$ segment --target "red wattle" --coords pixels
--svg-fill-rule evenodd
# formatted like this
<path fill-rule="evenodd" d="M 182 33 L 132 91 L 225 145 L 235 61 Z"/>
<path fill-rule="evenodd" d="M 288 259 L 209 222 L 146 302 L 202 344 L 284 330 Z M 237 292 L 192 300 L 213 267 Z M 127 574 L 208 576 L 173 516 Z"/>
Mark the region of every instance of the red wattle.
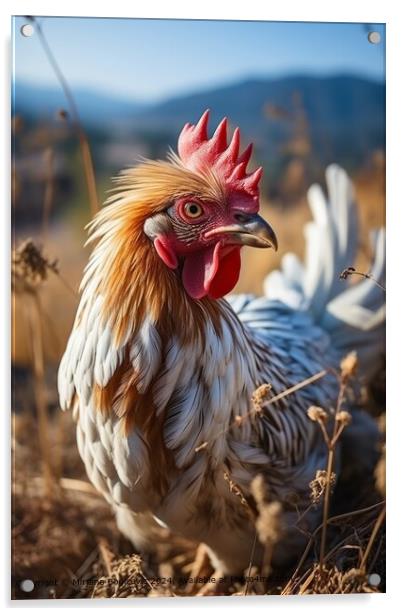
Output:
<path fill-rule="evenodd" d="M 222 297 L 233 289 L 239 277 L 241 264 L 240 257 L 240 247 L 234 247 L 229 249 L 219 242 L 213 246 L 204 249 L 195 253 L 189 254 L 185 257 L 182 276 L 183 284 L 188 294 L 194 299 L 199 299 L 207 295 L 216 299 Z"/>
<path fill-rule="evenodd" d="M 217 299 L 226 295 L 234 288 L 239 278 L 241 266 L 240 247 L 236 247 L 227 254 L 220 258 L 218 269 L 209 286 L 208 295 L 213 298 Z"/>

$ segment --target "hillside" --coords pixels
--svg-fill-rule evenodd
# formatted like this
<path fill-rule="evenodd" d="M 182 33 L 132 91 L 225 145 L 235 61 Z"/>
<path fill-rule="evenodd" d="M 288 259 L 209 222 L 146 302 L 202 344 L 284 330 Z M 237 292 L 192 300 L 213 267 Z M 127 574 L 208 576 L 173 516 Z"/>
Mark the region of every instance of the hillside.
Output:
<path fill-rule="evenodd" d="M 384 151 L 385 84 L 352 75 L 338 75 L 324 77 L 300 75 L 271 79 L 248 79 L 235 83 L 176 97 L 154 104 L 119 99 L 109 95 L 78 89 L 74 93 L 81 118 L 93 145 L 96 164 L 108 174 L 113 173 L 132 160 L 137 152 L 154 158 L 164 156 L 168 147 L 176 147 L 177 135 L 184 123 L 196 121 L 207 107 L 211 109 L 211 125 L 215 126 L 225 114 L 232 125 L 241 126 L 244 141 L 252 140 L 255 145 L 255 160 L 265 166 L 265 177 L 271 186 L 275 185 L 292 161 L 300 165 L 288 170 L 296 176 L 297 191 L 304 190 L 298 179 L 302 176 L 309 181 L 319 178 L 325 165 L 335 161 L 351 172 L 364 167 L 378 150 Z M 32 121 L 52 122 L 58 109 L 67 107 L 61 89 L 44 89 L 23 82 L 15 84 L 14 112 Z M 286 177 L 287 186 L 291 184 L 290 178 Z"/>

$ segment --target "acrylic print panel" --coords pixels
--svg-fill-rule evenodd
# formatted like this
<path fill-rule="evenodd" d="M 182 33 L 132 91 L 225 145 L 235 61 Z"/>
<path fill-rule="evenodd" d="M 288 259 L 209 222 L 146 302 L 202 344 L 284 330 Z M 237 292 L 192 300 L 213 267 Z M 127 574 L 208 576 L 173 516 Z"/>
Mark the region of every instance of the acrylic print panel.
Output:
<path fill-rule="evenodd" d="M 385 26 L 381 24 L 234 22 L 38 17 L 13 19 L 12 189 L 13 237 L 13 496 L 12 597 L 20 599 L 234 595 L 292 594 L 385 592 L 384 489 L 384 323 L 385 289 L 384 220 Z"/>

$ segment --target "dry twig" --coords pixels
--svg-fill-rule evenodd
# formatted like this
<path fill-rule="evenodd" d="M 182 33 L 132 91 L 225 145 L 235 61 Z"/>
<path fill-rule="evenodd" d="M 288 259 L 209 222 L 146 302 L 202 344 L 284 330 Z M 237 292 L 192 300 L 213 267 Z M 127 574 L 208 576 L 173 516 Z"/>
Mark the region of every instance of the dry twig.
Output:
<path fill-rule="evenodd" d="M 357 270 L 354 267 L 350 266 L 342 271 L 339 276 L 340 279 L 347 280 L 350 276 L 355 275 L 359 276 L 372 281 L 375 285 L 382 289 L 385 293 L 386 289 L 385 286 L 375 279 L 371 273 L 367 273 L 361 272 Z"/>
<path fill-rule="evenodd" d="M 69 105 L 70 111 L 79 142 L 83 161 L 84 169 L 92 215 L 95 215 L 99 210 L 99 205 L 96 186 L 95 176 L 90 147 L 88 138 L 83 128 L 74 96 L 64 75 L 60 68 L 43 32 L 40 24 L 34 16 L 27 17 L 34 23 L 39 40 L 46 55 L 60 83 Z"/>

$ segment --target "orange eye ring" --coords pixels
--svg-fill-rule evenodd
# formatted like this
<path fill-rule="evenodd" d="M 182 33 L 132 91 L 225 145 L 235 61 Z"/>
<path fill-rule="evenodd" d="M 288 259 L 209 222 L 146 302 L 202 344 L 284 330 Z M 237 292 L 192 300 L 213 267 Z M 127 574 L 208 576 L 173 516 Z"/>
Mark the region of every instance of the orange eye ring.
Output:
<path fill-rule="evenodd" d="M 204 214 L 204 211 L 202 207 L 198 203 L 194 202 L 187 202 L 184 206 L 184 211 L 187 217 L 194 219 L 198 218 Z"/>

